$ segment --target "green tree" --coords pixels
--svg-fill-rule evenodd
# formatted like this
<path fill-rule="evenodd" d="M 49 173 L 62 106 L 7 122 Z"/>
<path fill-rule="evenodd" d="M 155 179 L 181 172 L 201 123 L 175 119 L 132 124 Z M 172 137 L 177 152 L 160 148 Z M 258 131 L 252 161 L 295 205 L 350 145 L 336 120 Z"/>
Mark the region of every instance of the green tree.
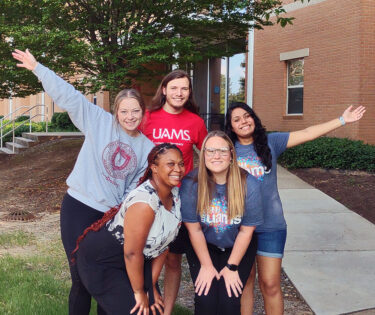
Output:
<path fill-rule="evenodd" d="M 83 91 L 94 93 L 101 89 L 115 93 L 122 88 L 131 86 L 135 77 L 139 82 L 160 75 L 160 71 L 156 71 L 149 65 L 154 63 L 187 65 L 207 57 L 229 56 L 246 50 L 246 35 L 249 27 L 261 28 L 272 24 L 270 16 L 276 16 L 275 21 L 283 26 L 292 23 L 293 18 L 283 16 L 282 1 L 276 0 L 198 0 L 175 1 L 171 0 L 78 0 L 74 1 L 62 0 L 1 0 L 0 8 L 0 98 L 15 96 L 26 96 L 40 91 L 41 87 L 33 75 L 17 68 L 10 52 L 15 48 L 24 49 L 29 48 L 39 61 L 66 78 L 76 74 L 80 78 L 74 82 L 75 86 Z"/>

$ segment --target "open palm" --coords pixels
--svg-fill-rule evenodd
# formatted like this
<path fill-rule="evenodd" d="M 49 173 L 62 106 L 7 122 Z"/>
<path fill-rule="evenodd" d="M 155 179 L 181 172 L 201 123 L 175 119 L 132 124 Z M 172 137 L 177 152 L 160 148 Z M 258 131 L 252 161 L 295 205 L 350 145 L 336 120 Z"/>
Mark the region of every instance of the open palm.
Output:
<path fill-rule="evenodd" d="M 346 123 L 351 123 L 357 121 L 362 118 L 366 110 L 364 106 L 359 106 L 355 109 L 353 111 L 353 106 L 349 106 L 344 112 L 342 115 Z"/>
<path fill-rule="evenodd" d="M 13 58 L 21 62 L 22 63 L 17 64 L 17 67 L 22 67 L 32 71 L 33 70 L 34 70 L 37 65 L 37 62 L 33 55 L 32 55 L 27 48 L 26 51 L 23 51 L 16 49 L 12 54 Z"/>

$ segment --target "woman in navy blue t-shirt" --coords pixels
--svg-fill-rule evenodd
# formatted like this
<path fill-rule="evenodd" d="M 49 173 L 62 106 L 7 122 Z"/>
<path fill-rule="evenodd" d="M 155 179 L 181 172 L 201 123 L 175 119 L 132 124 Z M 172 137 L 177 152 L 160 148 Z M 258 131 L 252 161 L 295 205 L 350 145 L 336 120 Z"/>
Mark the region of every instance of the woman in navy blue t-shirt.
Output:
<path fill-rule="evenodd" d="M 240 314 L 240 300 L 243 286 L 246 282 L 251 270 L 251 265 L 255 258 L 256 250 L 255 242 L 251 242 L 253 232 L 256 226 L 263 223 L 262 201 L 259 182 L 252 176 L 247 174 L 235 163 L 236 155 L 233 144 L 227 135 L 221 131 L 214 131 L 209 133 L 203 142 L 198 171 L 194 170 L 184 178 L 180 191 L 182 219 L 188 230 L 192 246 L 186 252 L 191 275 L 195 286 L 195 314 L 213 315 L 222 314 Z"/>
<path fill-rule="evenodd" d="M 264 223 L 255 230 L 254 237 L 258 245 L 257 254 L 258 279 L 264 300 L 266 314 L 283 314 L 284 307 L 281 286 L 281 265 L 286 239 L 287 230 L 277 186 L 277 159 L 286 149 L 315 139 L 346 124 L 359 120 L 366 110 L 362 105 L 354 110 L 350 106 L 340 117 L 325 123 L 309 127 L 303 130 L 287 133 L 274 133 L 267 135 L 261 121 L 250 107 L 244 103 L 238 102 L 232 104 L 227 112 L 226 121 L 226 131 L 228 135 L 235 144 L 238 164 L 258 179 L 262 183 L 264 218 Z M 245 287 L 241 303 L 241 315 L 247 315 L 252 314 L 253 306 L 253 292 L 255 277 L 255 264 Z"/>

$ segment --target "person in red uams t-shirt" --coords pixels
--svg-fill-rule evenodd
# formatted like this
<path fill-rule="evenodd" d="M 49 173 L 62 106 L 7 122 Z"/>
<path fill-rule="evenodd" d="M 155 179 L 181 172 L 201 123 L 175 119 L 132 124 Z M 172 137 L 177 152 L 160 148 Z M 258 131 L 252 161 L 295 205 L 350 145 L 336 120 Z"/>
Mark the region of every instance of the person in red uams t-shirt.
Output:
<path fill-rule="evenodd" d="M 193 168 L 193 144 L 200 150 L 207 131 L 203 119 L 197 115 L 198 109 L 193 97 L 191 79 L 185 71 L 179 70 L 175 70 L 164 77 L 161 82 L 152 101 L 151 107 L 146 113 L 140 126 L 140 130 L 152 141 L 156 144 L 167 142 L 177 145 L 182 150 L 185 167 L 185 174 L 189 173 Z M 189 240 L 186 229 L 183 225 L 175 242 L 170 245 L 165 265 L 164 290 L 164 314 L 171 314 L 177 295 L 180 283 L 181 273 L 181 263 L 182 255 L 185 251 L 186 244 Z"/>

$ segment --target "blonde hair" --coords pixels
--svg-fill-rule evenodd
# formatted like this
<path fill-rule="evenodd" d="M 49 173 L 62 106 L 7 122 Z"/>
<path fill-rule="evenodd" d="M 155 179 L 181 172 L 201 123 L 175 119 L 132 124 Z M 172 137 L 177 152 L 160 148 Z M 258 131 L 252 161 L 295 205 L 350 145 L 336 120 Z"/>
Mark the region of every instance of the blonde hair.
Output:
<path fill-rule="evenodd" d="M 210 131 L 203 142 L 201 151 L 200 152 L 198 176 L 198 189 L 197 212 L 200 216 L 206 215 L 212 200 L 215 187 L 215 184 L 213 176 L 207 168 L 205 164 L 205 155 L 204 151 L 207 140 L 213 137 L 220 137 L 226 141 L 230 149 L 232 161 L 231 162 L 227 174 L 226 188 L 227 204 L 227 209 L 228 221 L 238 216 L 243 216 L 244 212 L 246 189 L 246 172 L 241 169 L 240 168 L 237 163 L 237 158 L 233 143 L 227 135 L 222 131 Z"/>
<path fill-rule="evenodd" d="M 114 101 L 113 110 L 113 114 L 115 117 L 116 122 L 118 122 L 118 109 L 120 104 L 124 99 L 128 98 L 132 98 L 138 101 L 142 111 L 142 115 L 144 115 L 145 111 L 145 104 L 141 95 L 137 90 L 133 89 L 122 89 L 116 96 Z"/>

